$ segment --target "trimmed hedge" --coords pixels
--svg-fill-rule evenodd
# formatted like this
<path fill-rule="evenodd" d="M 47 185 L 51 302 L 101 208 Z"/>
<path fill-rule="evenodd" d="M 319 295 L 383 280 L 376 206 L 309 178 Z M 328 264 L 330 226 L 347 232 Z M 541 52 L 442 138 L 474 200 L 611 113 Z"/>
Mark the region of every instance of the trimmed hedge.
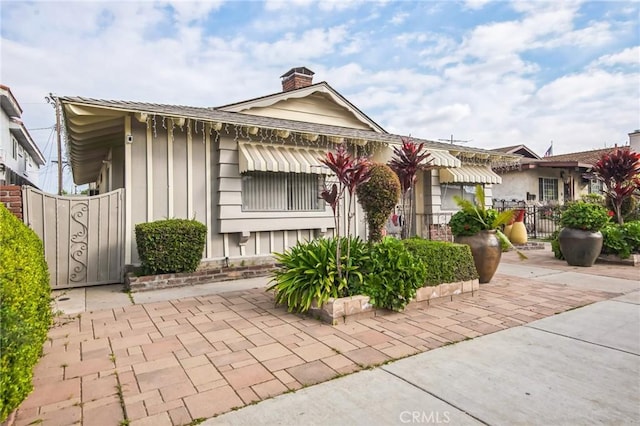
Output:
<path fill-rule="evenodd" d="M 52 318 L 50 303 L 50 294 L 49 275 L 42 243 L 36 234 L 8 211 L 4 205 L 0 202 L 0 422 L 5 420 L 10 413 L 22 402 L 33 389 L 32 380 L 33 368 L 38 361 Z"/>
<path fill-rule="evenodd" d="M 456 244 L 447 242 L 427 240 L 418 237 L 402 240 L 405 246 L 416 258 L 421 260 L 426 266 L 427 275 L 425 285 L 428 286 L 434 286 L 444 283 L 466 281 L 479 278 L 476 270 L 473 258 L 469 246 L 462 244 Z"/>
<path fill-rule="evenodd" d="M 146 275 L 153 275 L 167 273 L 194 272 L 201 261 L 206 239 L 206 226 L 194 220 L 180 219 L 169 219 L 135 225 L 135 233 L 138 252 L 142 267 L 142 273 Z"/>

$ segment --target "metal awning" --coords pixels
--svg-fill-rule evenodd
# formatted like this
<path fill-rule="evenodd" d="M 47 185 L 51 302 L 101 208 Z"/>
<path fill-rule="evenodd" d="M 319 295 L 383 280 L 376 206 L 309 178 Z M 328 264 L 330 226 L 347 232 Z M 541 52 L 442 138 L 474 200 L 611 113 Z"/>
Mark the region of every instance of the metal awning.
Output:
<path fill-rule="evenodd" d="M 332 174 L 331 170 L 318 160 L 326 156 L 326 152 L 322 150 L 305 147 L 267 144 L 239 142 L 239 170 L 241 174 L 248 171 L 261 171 L 293 173 L 320 174 Z"/>
<path fill-rule="evenodd" d="M 461 167 L 461 161 L 447 151 L 429 148 L 426 148 L 425 151 L 431 154 L 426 160 L 430 160 L 429 164 L 433 167 L 439 168 L 443 167 L 447 168 L 449 167 L 456 168 Z"/>
<path fill-rule="evenodd" d="M 442 183 L 475 183 L 496 184 L 500 184 L 502 181 L 501 177 L 494 172 L 489 167 L 481 166 L 464 165 L 457 168 L 444 168 L 439 171 L 440 181 Z"/>

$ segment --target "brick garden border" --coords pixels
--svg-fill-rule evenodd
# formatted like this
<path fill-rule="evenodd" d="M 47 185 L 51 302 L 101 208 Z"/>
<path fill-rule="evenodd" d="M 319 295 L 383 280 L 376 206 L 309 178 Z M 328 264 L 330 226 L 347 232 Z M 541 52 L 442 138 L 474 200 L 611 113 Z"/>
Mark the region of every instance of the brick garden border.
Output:
<path fill-rule="evenodd" d="M 369 303 L 370 297 L 362 295 L 340 298 L 331 298 L 320 307 L 314 303 L 308 313 L 312 316 L 328 324 L 337 325 L 385 314 L 389 312 L 388 310 L 375 308 Z M 480 286 L 478 278 L 473 280 L 451 283 L 445 283 L 435 286 L 426 286 L 417 290 L 415 299 L 408 304 L 405 310 L 419 309 L 449 301 L 462 296 L 472 296 L 479 291 Z"/>
<path fill-rule="evenodd" d="M 180 287 L 201 284 L 264 276 L 268 275 L 279 267 L 275 262 L 269 262 L 256 265 L 244 266 L 216 266 L 203 263 L 197 271 L 188 273 L 174 273 L 157 275 L 137 276 L 133 272 L 125 273 L 125 288 L 132 292 L 150 291 L 151 290 Z"/>

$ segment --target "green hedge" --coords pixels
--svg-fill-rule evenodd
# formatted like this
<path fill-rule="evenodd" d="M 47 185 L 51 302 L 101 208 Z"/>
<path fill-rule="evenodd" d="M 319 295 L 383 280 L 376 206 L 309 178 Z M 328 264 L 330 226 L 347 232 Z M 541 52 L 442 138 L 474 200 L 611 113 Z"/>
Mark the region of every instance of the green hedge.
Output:
<path fill-rule="evenodd" d="M 25 399 L 32 389 L 33 368 L 38 361 L 51 321 L 49 276 L 42 243 L 36 234 L 8 211 L 4 205 L 0 202 L 0 423 Z"/>
<path fill-rule="evenodd" d="M 424 263 L 415 257 L 403 244 L 401 240 L 391 237 L 386 237 L 380 242 L 371 244 L 369 254 L 370 258 L 365 267 L 366 273 L 361 293 L 370 296 L 370 303 L 374 306 L 400 311 L 415 297 L 417 289 L 424 286 L 426 274 Z"/>
<path fill-rule="evenodd" d="M 150 275 L 167 273 L 190 272 L 195 271 L 201 261 L 206 239 L 206 226 L 194 220 L 178 219 L 169 219 L 135 225 L 135 231 L 138 254 L 141 262 L 143 274 Z"/>
<path fill-rule="evenodd" d="M 426 266 L 427 274 L 425 286 L 434 286 L 444 283 L 466 281 L 479 278 L 469 246 L 461 244 L 455 244 L 447 242 L 426 240 L 418 237 L 403 240 L 404 245 L 414 256 L 422 261 Z"/>

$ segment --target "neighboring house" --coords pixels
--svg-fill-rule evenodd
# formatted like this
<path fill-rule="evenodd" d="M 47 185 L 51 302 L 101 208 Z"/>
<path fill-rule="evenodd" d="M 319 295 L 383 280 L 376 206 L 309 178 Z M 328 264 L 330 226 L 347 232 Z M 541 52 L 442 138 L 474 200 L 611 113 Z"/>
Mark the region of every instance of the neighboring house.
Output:
<path fill-rule="evenodd" d="M 493 192 L 494 202 L 507 205 L 512 204 L 531 204 L 542 206 L 563 204 L 568 201 L 578 200 L 584 195 L 591 193 L 602 194 L 602 183 L 590 174 L 590 170 L 602 155 L 618 148 L 616 147 L 559 155 L 554 155 L 541 158 L 524 145 L 519 145 L 496 149 L 493 151 L 523 155 L 517 168 L 493 167 L 495 171 L 502 177 L 502 185 L 495 188 Z"/>
<path fill-rule="evenodd" d="M 44 157 L 21 120 L 22 109 L 8 86 L 0 85 L 1 126 L 0 141 L 0 185 L 29 185 L 37 187 L 40 168 L 46 163 Z"/>
<path fill-rule="evenodd" d="M 283 92 L 215 108 L 193 107 L 60 96 L 66 131 L 68 153 L 75 184 L 93 184 L 100 194 L 120 188 L 125 188 L 124 219 L 124 263 L 137 263 L 134 228 L 139 223 L 174 217 L 196 219 L 208 225 L 205 259 L 254 259 L 287 249 L 299 241 L 333 233 L 334 223 L 331 208 L 318 197 L 320 189 L 334 181 L 334 176 L 318 159 L 343 142 L 354 155 L 368 155 L 375 161 L 386 162 L 392 155 L 392 148 L 401 144 L 401 136 L 390 134 L 325 82 L 313 84 L 311 70 L 299 66 L 282 75 Z M 516 163 L 520 156 L 416 139 L 424 143 L 431 154 L 433 169 L 419 175 L 416 190 L 416 233 L 427 234 L 427 217 L 436 213 L 456 211 L 453 195 L 471 197 L 475 183 L 485 184 L 490 202 L 492 184 L 500 184 L 501 178 L 490 169 Z M 366 237 L 366 223 L 360 207 L 355 211 L 356 235 Z"/>

